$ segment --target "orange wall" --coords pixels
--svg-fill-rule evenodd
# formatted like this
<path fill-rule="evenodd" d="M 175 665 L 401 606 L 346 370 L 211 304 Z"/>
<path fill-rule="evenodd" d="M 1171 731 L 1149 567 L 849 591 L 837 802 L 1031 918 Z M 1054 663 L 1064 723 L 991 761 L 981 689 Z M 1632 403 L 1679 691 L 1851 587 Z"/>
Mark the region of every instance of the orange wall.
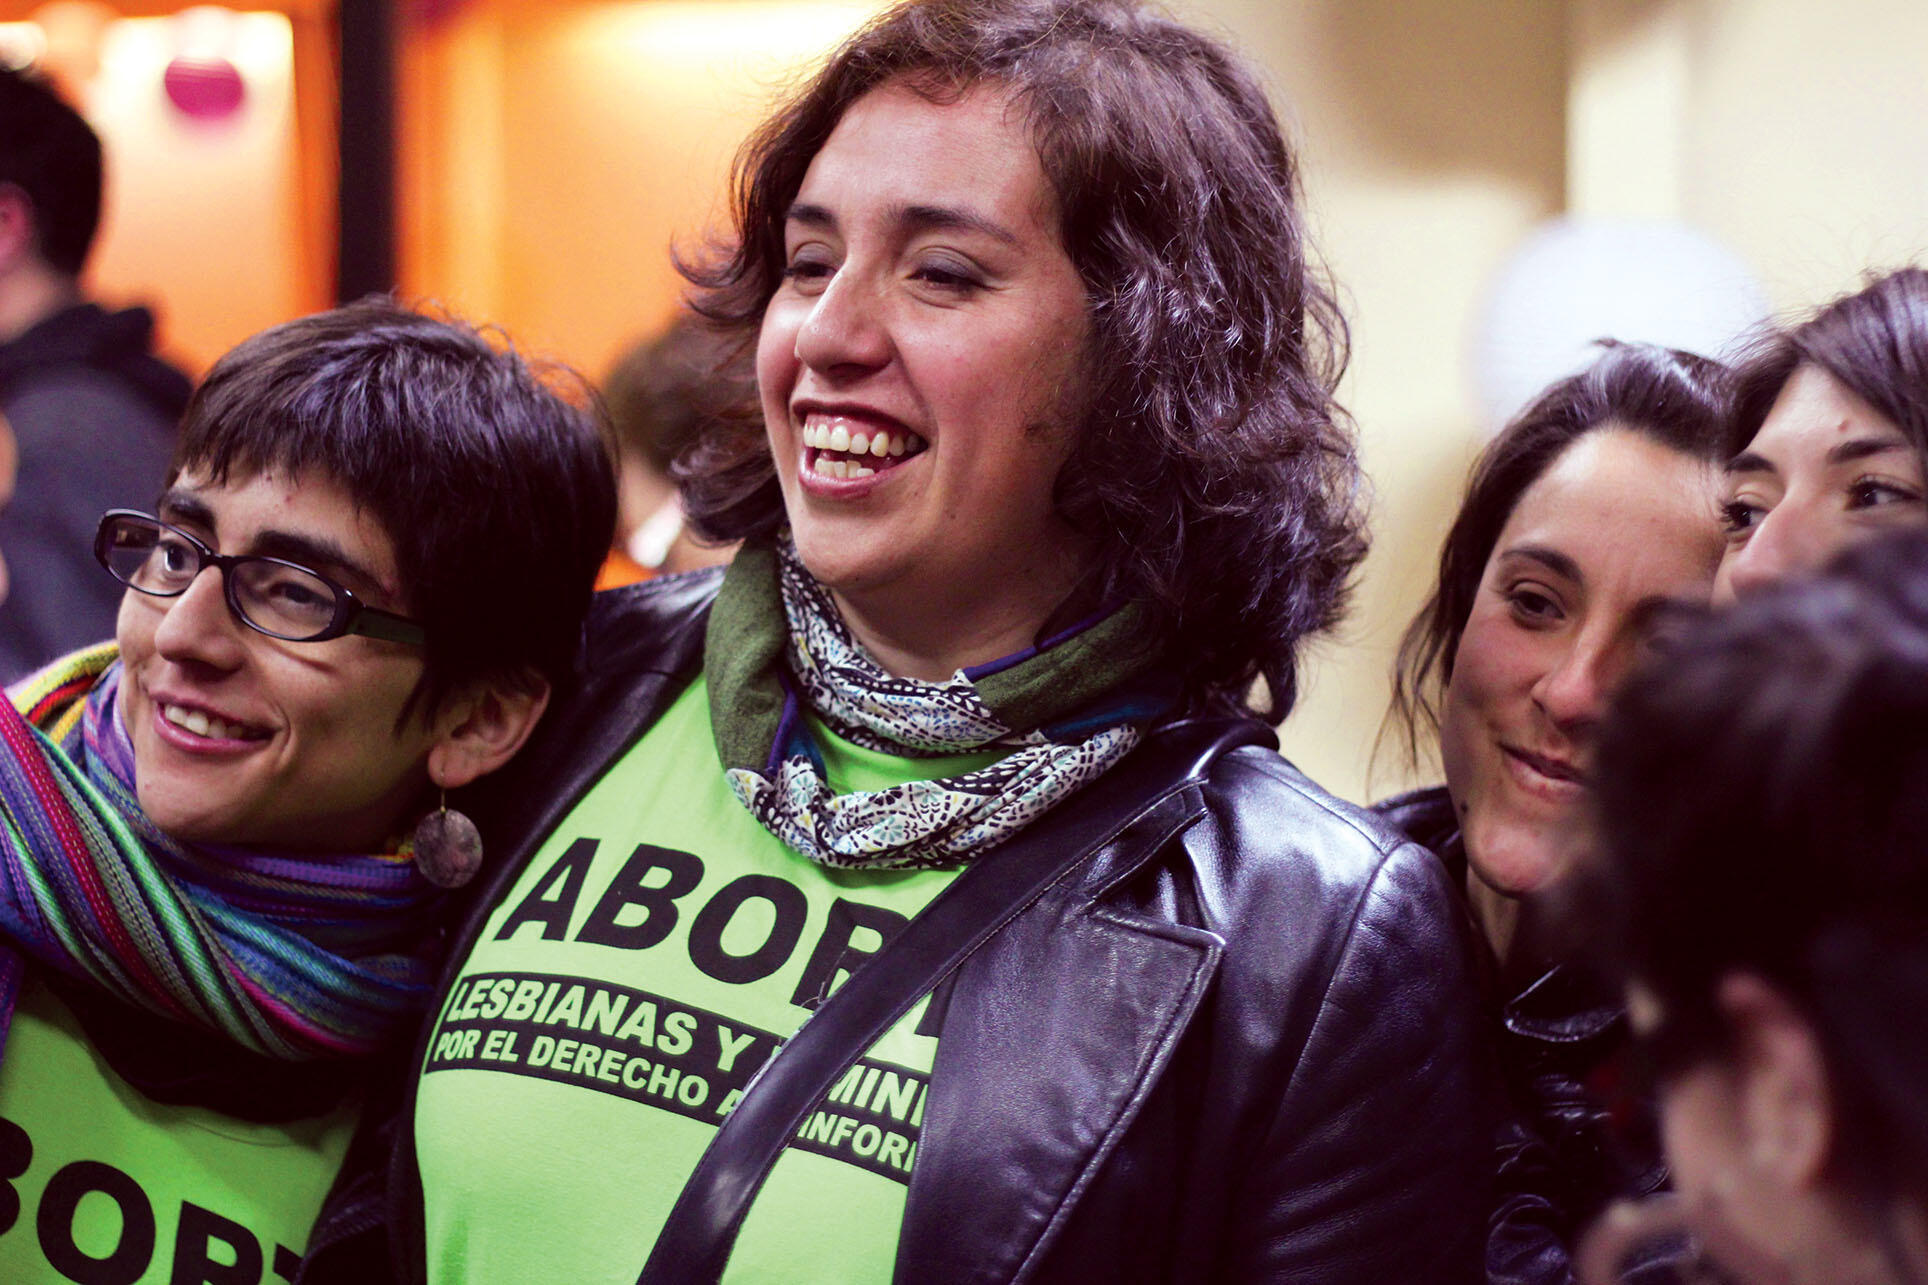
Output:
<path fill-rule="evenodd" d="M 524 345 L 560 357 L 598 378 L 628 341 L 661 324 L 676 304 L 682 286 L 671 265 L 671 245 L 695 246 L 717 217 L 730 158 L 790 74 L 812 63 L 876 7 L 869 3 L 759 0 L 634 0 L 628 3 L 516 3 L 512 0 L 476 0 L 454 17 L 408 34 L 403 63 L 401 180 L 403 289 L 409 294 L 437 298 L 465 315 L 497 321 Z"/>
<path fill-rule="evenodd" d="M 197 372 L 243 337 L 273 323 L 325 306 L 328 300 L 326 205 L 333 193 L 316 190 L 315 176 L 331 163 L 332 128 L 304 151 L 295 109 L 296 30 L 314 31 L 314 15 L 273 12 L 238 13 L 195 28 L 173 16 L 119 17 L 97 6 L 101 22 L 84 58 L 54 61 L 64 89 L 101 136 L 107 173 L 103 222 L 86 277 L 88 290 L 109 305 L 148 303 L 160 318 L 163 350 Z M 193 121 L 173 108 L 161 82 L 168 61 L 190 47 L 218 49 L 244 77 L 245 97 L 235 116 L 214 125 Z M 63 14 L 50 6 L 32 12 L 58 31 Z"/>
<path fill-rule="evenodd" d="M 210 127 L 190 122 L 166 104 L 159 79 L 169 57 L 169 19 L 150 18 L 117 22 L 103 45 L 102 75 L 89 102 L 89 114 L 104 141 L 109 178 L 105 221 L 91 268 L 97 289 L 118 298 L 153 300 L 163 315 L 168 346 L 196 368 L 203 368 L 240 338 L 309 309 L 316 301 L 304 293 L 293 113 L 291 30 L 282 14 L 240 15 L 236 45 L 230 55 L 247 79 L 247 97 L 235 120 Z"/>

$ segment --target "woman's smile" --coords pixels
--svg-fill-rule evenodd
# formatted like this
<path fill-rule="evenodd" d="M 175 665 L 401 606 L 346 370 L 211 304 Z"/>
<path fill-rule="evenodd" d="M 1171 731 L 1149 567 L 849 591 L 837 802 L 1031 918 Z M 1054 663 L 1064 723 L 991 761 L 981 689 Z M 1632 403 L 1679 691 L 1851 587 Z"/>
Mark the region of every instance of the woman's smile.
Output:
<path fill-rule="evenodd" d="M 1006 92 L 986 86 L 953 101 L 935 102 L 903 84 L 888 83 L 853 103 L 809 166 L 785 219 L 785 278 L 764 312 L 757 354 L 758 389 L 790 530 L 805 566 L 830 592 L 861 641 L 894 672 L 930 678 L 1024 647 L 1084 574 L 1088 545 L 1057 513 L 1053 489 L 1074 441 L 1083 400 L 1086 309 L 1083 284 L 1059 237 L 1056 199 L 1028 132 Z"/>
<path fill-rule="evenodd" d="M 849 489 L 823 483 L 855 481 L 887 473 L 912 461 L 928 448 L 924 439 L 917 433 L 864 414 L 812 411 L 801 417 L 800 440 L 803 450 L 799 465 L 800 479 L 807 490 L 832 497 L 850 494 Z"/>
<path fill-rule="evenodd" d="M 1609 426 L 1576 440 L 1524 491 L 1496 539 L 1458 646 L 1441 718 L 1441 754 L 1472 870 L 1486 888 L 1512 898 L 1542 887 L 1557 867 L 1563 825 L 1586 793 L 1593 731 L 1620 674 L 1648 646 L 1655 619 L 1674 601 L 1703 601 L 1718 552 L 1719 533 L 1712 519 L 1712 474 L 1707 464 L 1635 432 Z"/>
<path fill-rule="evenodd" d="M 148 693 L 154 712 L 156 734 L 162 742 L 192 753 L 249 751 L 270 737 L 271 730 L 214 711 L 206 706 L 173 696 Z"/>
<path fill-rule="evenodd" d="M 1570 805 L 1584 793 L 1586 786 L 1585 774 L 1572 762 L 1564 758 L 1535 753 L 1501 741 L 1499 748 L 1514 783 L 1529 794 L 1563 806 Z"/>
<path fill-rule="evenodd" d="M 154 598 L 129 589 L 120 612 L 118 638 L 125 675 L 119 711 L 134 748 L 138 797 L 150 818 L 171 835 L 188 841 L 344 851 L 375 847 L 393 833 L 408 802 L 423 788 L 423 762 L 435 735 L 422 719 L 401 715 L 424 670 L 418 650 L 353 635 L 319 642 L 284 642 L 252 631 L 234 617 L 224 595 L 223 571 L 209 567 L 176 597 Z M 191 469 L 161 498 L 161 517 L 232 553 L 281 548 L 298 539 L 312 550 L 334 550 L 328 572 L 352 583 L 374 605 L 402 607 L 392 540 L 338 483 L 318 471 L 289 476 L 267 472 L 221 481 Z"/>

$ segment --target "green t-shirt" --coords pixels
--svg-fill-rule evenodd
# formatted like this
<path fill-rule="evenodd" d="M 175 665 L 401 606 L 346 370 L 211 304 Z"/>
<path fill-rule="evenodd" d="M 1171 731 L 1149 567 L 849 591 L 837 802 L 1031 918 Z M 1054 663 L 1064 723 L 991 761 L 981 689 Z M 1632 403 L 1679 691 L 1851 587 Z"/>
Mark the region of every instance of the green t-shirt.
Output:
<path fill-rule="evenodd" d="M 956 871 L 864 871 L 822 867 L 777 842 L 737 801 L 717 764 L 705 682 L 698 680 L 589 792 L 544 844 L 484 927 L 445 1005 L 422 1072 L 414 1127 L 424 1191 L 430 1282 L 633 1282 L 685 1180 L 750 1076 L 844 977 L 949 884 Z M 858 1282 L 890 1279 L 940 1017 L 927 996 L 854 1065 L 783 1153 L 746 1217 L 725 1281 Z M 948 776 L 993 763 L 997 754 L 909 760 L 861 749 L 817 728 L 828 781 L 838 793 Z"/>
<path fill-rule="evenodd" d="M 165 1285 L 174 1282 L 256 1283 L 292 1280 L 315 1216 L 344 1156 L 356 1120 L 354 1106 L 293 1124 L 257 1125 L 204 1109 L 157 1104 L 130 1087 L 96 1054 L 70 1010 L 30 973 L 17 1006 L 0 1068 L 0 1280 L 13 1285 L 59 1281 Z"/>

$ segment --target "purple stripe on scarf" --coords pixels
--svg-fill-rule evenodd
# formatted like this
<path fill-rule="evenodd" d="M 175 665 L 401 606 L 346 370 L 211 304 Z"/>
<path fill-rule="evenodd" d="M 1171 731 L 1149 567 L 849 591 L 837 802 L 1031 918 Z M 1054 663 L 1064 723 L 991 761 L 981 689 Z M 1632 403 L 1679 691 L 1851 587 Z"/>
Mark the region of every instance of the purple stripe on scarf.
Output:
<path fill-rule="evenodd" d="M 1052 636 L 1021 650 L 961 671 L 966 680 L 975 682 L 982 678 L 1016 666 L 1071 639 L 1106 619 L 1125 605 L 1115 604 L 1100 610 Z"/>

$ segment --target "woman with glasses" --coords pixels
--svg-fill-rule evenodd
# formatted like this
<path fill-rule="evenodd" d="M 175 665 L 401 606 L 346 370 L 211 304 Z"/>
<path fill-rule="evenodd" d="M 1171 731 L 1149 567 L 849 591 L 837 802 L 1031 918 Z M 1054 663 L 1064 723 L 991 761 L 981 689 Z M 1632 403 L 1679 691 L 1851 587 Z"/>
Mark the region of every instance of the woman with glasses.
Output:
<path fill-rule="evenodd" d="M 1815 576 L 1766 587 L 1692 629 L 1627 683 L 1602 730 L 1596 764 L 1595 842 L 1565 899 L 1570 917 L 1624 993 L 1640 1059 L 1655 1081 L 1676 1197 L 1623 1209 L 1603 1223 L 1582 1258 L 1587 1285 L 1620 1281 L 1622 1264 L 1651 1238 L 1689 1232 L 1708 1261 L 1706 1280 L 1738 1285 L 1914 1285 L 1928 1279 L 1928 850 L 1928 535 L 1917 530 L 1859 542 Z"/>
<path fill-rule="evenodd" d="M 172 472 L 152 515 L 117 510 L 102 519 L 95 550 L 104 568 L 127 586 L 114 642 L 70 657 L 23 682 L 0 714 L 0 801 L 5 821 L 0 886 L 0 1167 L 8 1197 L 0 1224 L 0 1279 L 290 1279 L 344 1153 L 370 1070 L 398 1053 L 422 1014 L 435 962 L 442 885 L 461 882 L 480 859 L 475 833 L 449 804 L 516 752 L 554 694 L 569 687 L 591 584 L 613 526 L 613 478 L 598 428 L 519 358 L 466 327 L 370 301 L 264 331 L 218 361 L 188 407 Z"/>

